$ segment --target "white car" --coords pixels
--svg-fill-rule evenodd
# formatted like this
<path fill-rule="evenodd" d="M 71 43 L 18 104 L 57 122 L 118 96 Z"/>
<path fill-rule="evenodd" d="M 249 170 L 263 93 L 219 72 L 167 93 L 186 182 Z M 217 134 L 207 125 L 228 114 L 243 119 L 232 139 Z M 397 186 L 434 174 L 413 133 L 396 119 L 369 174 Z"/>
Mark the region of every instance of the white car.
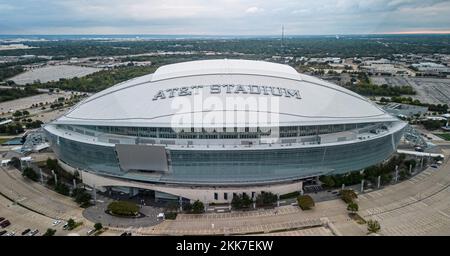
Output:
<path fill-rule="evenodd" d="M 61 222 L 61 220 L 55 220 L 52 225 L 55 226 L 60 224 Z"/>
<path fill-rule="evenodd" d="M 7 232 L 6 236 L 15 236 L 15 232 L 13 231 L 8 233 Z"/>
<path fill-rule="evenodd" d="M 36 235 L 39 231 L 36 229 L 32 230 L 32 231 L 28 233 L 28 236 L 32 236 Z"/>

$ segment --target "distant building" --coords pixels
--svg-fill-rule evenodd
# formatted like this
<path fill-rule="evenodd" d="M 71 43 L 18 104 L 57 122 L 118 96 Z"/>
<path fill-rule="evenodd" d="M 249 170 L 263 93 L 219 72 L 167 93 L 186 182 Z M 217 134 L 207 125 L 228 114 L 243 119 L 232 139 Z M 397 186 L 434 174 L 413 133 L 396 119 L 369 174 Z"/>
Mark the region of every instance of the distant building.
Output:
<path fill-rule="evenodd" d="M 342 62 L 341 58 L 335 57 L 327 57 L 323 58 L 310 58 L 308 62 L 317 63 L 340 63 Z"/>
<path fill-rule="evenodd" d="M 3 125 L 13 122 L 12 121 L 11 119 L 6 119 L 8 120 L 4 120 L 0 121 L 0 126 Z"/>
<path fill-rule="evenodd" d="M 420 72 L 424 74 L 434 75 L 445 74 L 449 74 L 450 72 L 450 68 L 444 65 L 431 62 L 421 62 L 423 63 L 413 64 L 411 65 L 418 70 Z"/>

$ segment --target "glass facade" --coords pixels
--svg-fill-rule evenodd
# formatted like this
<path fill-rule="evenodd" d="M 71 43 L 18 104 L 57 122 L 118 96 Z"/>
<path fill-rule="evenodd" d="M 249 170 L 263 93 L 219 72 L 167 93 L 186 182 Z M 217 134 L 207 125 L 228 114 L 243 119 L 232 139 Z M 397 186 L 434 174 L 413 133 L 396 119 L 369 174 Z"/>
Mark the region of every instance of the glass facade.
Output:
<path fill-rule="evenodd" d="M 157 181 L 171 183 L 211 184 L 232 183 L 261 183 L 313 176 L 329 173 L 342 173 L 361 169 L 380 162 L 386 159 L 394 152 L 402 134 L 402 129 L 392 134 L 388 134 L 372 140 L 362 140 L 347 144 L 310 147 L 236 150 L 204 150 L 168 149 L 170 171 L 163 174 Z M 127 179 L 127 174 L 120 169 L 119 162 L 114 146 L 105 146 L 78 142 L 53 135 L 48 133 L 48 138 L 55 152 L 62 161 L 74 167 L 101 173 L 106 175 L 121 176 Z M 133 179 L 145 181 L 152 181 L 145 175 L 133 175 Z"/>
<path fill-rule="evenodd" d="M 279 132 L 279 137 L 297 137 L 319 135 L 346 131 L 368 127 L 372 127 L 375 125 L 382 126 L 382 123 L 359 123 L 355 124 L 316 125 L 312 126 L 289 126 L 281 127 L 276 131 L 272 128 L 262 128 L 258 127 L 252 128 L 247 127 L 239 131 L 238 127 L 233 128 L 213 129 L 209 130 L 203 129 L 194 130 L 194 128 L 182 128 L 177 131 L 169 127 L 128 127 L 106 126 L 87 126 L 57 125 L 58 129 L 65 129 L 89 136 L 95 136 L 94 132 L 109 134 L 140 137 L 159 138 L 184 139 L 255 139 L 270 135 L 274 132 Z"/>

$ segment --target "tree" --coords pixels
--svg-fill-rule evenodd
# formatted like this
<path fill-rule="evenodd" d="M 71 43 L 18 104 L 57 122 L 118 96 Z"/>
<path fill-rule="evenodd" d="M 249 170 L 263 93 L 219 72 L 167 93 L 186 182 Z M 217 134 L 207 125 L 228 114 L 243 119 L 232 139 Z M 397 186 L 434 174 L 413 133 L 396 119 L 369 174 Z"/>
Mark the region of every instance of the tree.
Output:
<path fill-rule="evenodd" d="M 277 195 L 273 194 L 274 193 L 262 191 L 261 193 L 257 195 L 256 200 L 256 205 L 259 206 L 272 206 L 277 200 Z"/>
<path fill-rule="evenodd" d="M 357 203 L 353 202 L 352 202 L 348 204 L 347 210 L 354 214 L 356 212 L 359 210 L 359 207 Z"/>
<path fill-rule="evenodd" d="M 85 189 L 81 188 L 77 188 L 72 191 L 72 197 L 74 197 L 75 202 L 76 202 L 82 206 L 82 207 L 89 206 L 90 202 L 91 198 L 92 200 L 91 194 L 87 193 Z"/>
<path fill-rule="evenodd" d="M 70 191 L 69 187 L 65 184 L 61 182 L 58 181 L 58 184 L 56 184 L 55 189 L 55 191 L 63 195 L 68 196 L 69 196 L 70 192 Z"/>
<path fill-rule="evenodd" d="M 320 177 L 319 178 L 319 179 L 323 184 L 324 187 L 331 188 L 335 186 L 335 182 L 333 178 L 331 177 L 333 176 L 322 176 Z"/>
<path fill-rule="evenodd" d="M 14 117 L 19 117 L 23 115 L 22 112 L 17 110 L 17 112 L 16 110 L 13 114 Z"/>
<path fill-rule="evenodd" d="M 59 167 L 56 159 L 54 159 L 48 158 L 46 161 L 46 163 L 47 167 L 51 170 L 57 171 Z"/>
<path fill-rule="evenodd" d="M 67 222 L 67 226 L 69 230 L 71 230 L 75 228 L 76 224 L 76 223 L 71 217 Z"/>
<path fill-rule="evenodd" d="M 357 198 L 357 194 L 352 190 L 341 190 L 341 197 L 344 202 L 348 204 L 349 203 L 353 202 L 353 200 Z"/>
<path fill-rule="evenodd" d="M 367 226 L 369 233 L 376 233 L 380 231 L 381 227 L 378 221 L 374 220 L 370 220 L 367 222 Z"/>
<path fill-rule="evenodd" d="M 313 200 L 311 196 L 307 195 L 302 195 L 297 198 L 297 199 L 299 207 L 303 210 L 308 210 L 315 206 L 314 200 Z"/>
<path fill-rule="evenodd" d="M 183 210 L 186 212 L 191 212 L 193 206 L 192 205 L 190 202 L 186 202 L 188 203 L 183 204 Z"/>
<path fill-rule="evenodd" d="M 22 173 L 23 176 L 28 178 L 34 181 L 37 181 L 38 179 L 38 175 L 36 173 L 32 168 L 28 167 L 24 169 Z"/>
<path fill-rule="evenodd" d="M 103 227 L 101 223 L 95 223 L 94 225 L 94 229 L 97 231 L 102 229 Z"/>
<path fill-rule="evenodd" d="M 42 235 L 45 236 L 54 236 L 54 235 L 56 232 L 56 230 L 54 229 L 48 228 L 47 231 Z"/>
<path fill-rule="evenodd" d="M 193 213 L 197 214 L 205 212 L 204 211 L 204 205 L 201 201 L 197 200 L 192 204 L 192 209 Z"/>
<path fill-rule="evenodd" d="M 10 162 L 10 166 L 11 165 L 17 169 L 19 169 L 20 171 L 21 167 L 21 161 L 20 159 L 16 157 L 12 157 Z"/>
<path fill-rule="evenodd" d="M 47 180 L 47 185 L 52 186 L 56 185 L 55 184 L 55 180 L 53 176 Z"/>
<path fill-rule="evenodd" d="M 233 208 L 238 209 L 249 208 L 252 203 L 252 201 L 249 196 L 245 193 L 241 194 L 235 194 L 233 197 L 231 204 Z"/>

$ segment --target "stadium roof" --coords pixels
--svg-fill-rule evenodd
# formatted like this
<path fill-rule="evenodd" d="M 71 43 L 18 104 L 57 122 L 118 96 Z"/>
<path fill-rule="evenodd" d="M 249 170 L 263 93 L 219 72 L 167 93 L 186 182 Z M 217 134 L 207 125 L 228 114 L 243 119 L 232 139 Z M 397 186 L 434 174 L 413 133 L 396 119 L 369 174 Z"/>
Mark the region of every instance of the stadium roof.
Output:
<path fill-rule="evenodd" d="M 205 118 L 213 118 L 231 113 L 247 117 L 249 113 L 258 114 L 271 113 L 271 118 L 278 119 L 281 126 L 296 125 L 333 124 L 363 122 L 391 121 L 396 119 L 365 98 L 344 88 L 320 79 L 297 73 L 291 66 L 259 61 L 222 59 L 224 60 L 208 60 L 187 62 L 160 67 L 156 72 L 124 82 L 93 95 L 80 103 L 55 122 L 58 123 L 97 125 L 163 127 L 173 127 L 173 120 L 190 119 L 192 127 L 234 127 L 248 126 L 250 121 L 246 118 L 238 118 L 232 122 L 216 120 L 205 125 Z M 260 91 L 269 86 L 283 89 L 286 96 L 276 97 L 271 93 Z M 188 87 L 190 95 L 177 95 L 184 87 Z M 249 125 L 265 126 L 258 120 Z M 249 92 L 253 89 L 261 93 L 255 94 Z M 272 107 L 265 108 L 264 101 Z M 256 108 L 248 105 L 256 102 Z M 214 93 L 211 86 L 216 86 Z M 227 104 L 235 100 L 235 104 Z M 288 91 L 293 94 L 287 96 Z M 202 88 L 191 89 L 198 86 Z M 181 103 L 186 108 L 181 108 Z"/>

